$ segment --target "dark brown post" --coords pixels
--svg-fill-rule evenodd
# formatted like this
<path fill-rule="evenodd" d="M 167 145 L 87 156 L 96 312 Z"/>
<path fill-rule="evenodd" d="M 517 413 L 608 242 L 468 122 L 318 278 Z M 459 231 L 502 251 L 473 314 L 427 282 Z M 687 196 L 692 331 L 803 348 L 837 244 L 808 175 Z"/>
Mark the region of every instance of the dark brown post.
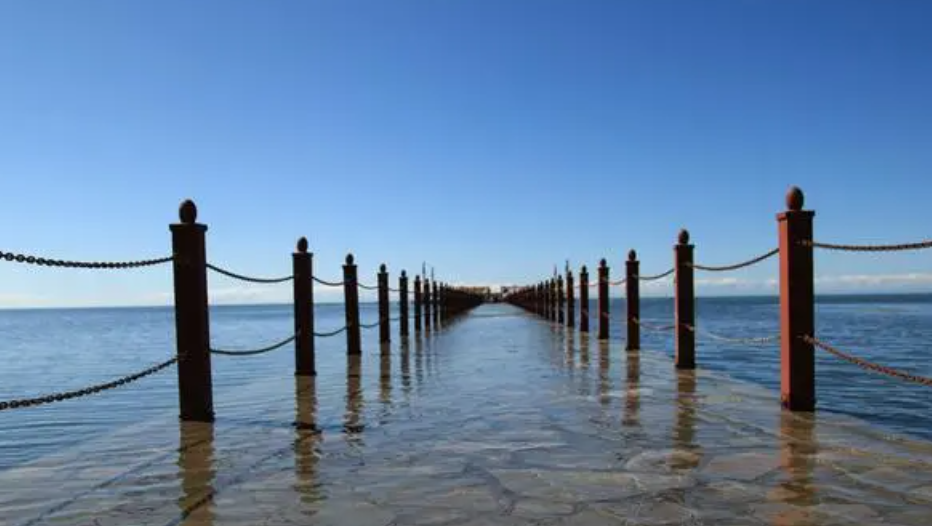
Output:
<path fill-rule="evenodd" d="M 308 253 L 308 240 L 302 236 L 297 243 L 297 249 L 293 256 L 293 285 L 294 307 L 295 347 L 295 376 L 312 376 L 316 374 L 315 361 L 314 334 L 312 268 L 312 254 Z"/>
<path fill-rule="evenodd" d="M 558 297 L 557 282 L 556 278 L 551 278 L 548 282 L 549 286 L 551 307 L 550 314 L 550 319 L 552 322 L 556 322 L 558 318 Z"/>
<path fill-rule="evenodd" d="M 390 323 L 389 300 L 389 276 L 387 270 L 386 265 L 382 264 L 377 278 L 378 290 L 379 323 L 380 333 L 380 343 L 385 343 L 390 341 Z"/>
<path fill-rule="evenodd" d="M 781 348 L 781 404 L 791 411 L 815 411 L 815 362 L 813 345 L 803 337 L 815 337 L 814 305 L 813 249 L 812 244 L 814 211 L 803 210 L 804 196 L 800 188 L 794 187 L 789 190 L 786 200 L 788 210 L 778 215 L 780 260 Z"/>
<path fill-rule="evenodd" d="M 172 232 L 176 338 L 178 365 L 180 420 L 187 421 L 213 422 L 214 418 L 213 406 L 206 266 L 206 236 L 207 226 L 196 222 L 197 210 L 192 200 L 186 200 L 181 205 L 179 213 L 180 223 L 169 225 Z"/>
<path fill-rule="evenodd" d="M 626 264 L 626 285 L 627 315 L 627 335 L 626 350 L 635 350 L 640 349 L 640 328 L 637 322 L 640 318 L 639 289 L 639 264 L 635 250 L 630 250 Z"/>
<path fill-rule="evenodd" d="M 598 295 L 599 323 L 599 339 L 604 340 L 609 339 L 610 320 L 609 307 L 609 268 L 604 257 L 600 262 L 599 270 Z"/>
<path fill-rule="evenodd" d="M 589 291 L 588 272 L 587 267 L 583 265 L 580 272 L 580 283 L 579 287 L 580 291 L 580 319 L 579 328 L 581 332 L 588 333 L 589 331 Z"/>
<path fill-rule="evenodd" d="M 438 288 L 438 283 L 435 279 L 432 283 L 433 291 L 432 295 L 433 307 L 434 324 L 439 328 L 439 312 L 440 308 Z"/>
<path fill-rule="evenodd" d="M 414 283 L 414 323 L 416 332 L 420 333 L 422 329 L 422 285 L 420 276 L 417 274 Z"/>
<path fill-rule="evenodd" d="M 357 279 L 357 267 L 354 263 L 354 258 L 352 254 L 346 256 L 346 263 L 343 267 L 344 277 L 345 308 L 347 343 L 347 351 L 348 355 L 356 355 L 361 354 L 361 342 L 359 318 L 358 286 Z"/>
<path fill-rule="evenodd" d="M 403 338 L 409 336 L 408 289 L 408 278 L 406 274 L 406 271 L 402 270 L 399 280 L 399 305 L 400 327 L 400 334 Z"/>
<path fill-rule="evenodd" d="M 695 369 L 695 318 L 694 307 L 695 303 L 693 257 L 694 245 L 689 244 L 689 232 L 684 229 L 679 232 L 678 243 L 674 248 L 675 259 L 675 363 L 678 369 Z"/>
<path fill-rule="evenodd" d="M 565 304 L 564 287 L 563 276 L 558 276 L 557 281 L 557 310 L 558 308 L 557 316 L 557 320 L 560 325 L 565 325 Z"/>
<path fill-rule="evenodd" d="M 567 268 L 566 271 L 566 285 L 567 301 L 566 324 L 567 327 L 575 327 L 575 302 L 574 279 L 572 271 Z"/>
<path fill-rule="evenodd" d="M 423 296 L 422 296 L 424 312 L 424 323 L 427 330 L 431 330 L 431 311 L 432 307 L 431 288 L 431 284 L 429 279 L 425 277 L 423 281 Z"/>

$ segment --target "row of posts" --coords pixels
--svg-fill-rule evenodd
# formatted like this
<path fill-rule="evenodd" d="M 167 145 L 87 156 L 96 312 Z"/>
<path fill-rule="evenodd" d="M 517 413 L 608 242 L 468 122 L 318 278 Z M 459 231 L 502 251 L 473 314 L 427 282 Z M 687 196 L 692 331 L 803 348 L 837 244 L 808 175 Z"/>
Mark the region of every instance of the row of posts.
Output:
<path fill-rule="evenodd" d="M 813 344 L 805 337 L 815 337 L 814 309 L 813 234 L 813 211 L 803 210 L 804 196 L 800 189 L 792 187 L 786 197 L 787 210 L 778 215 L 781 346 L 781 404 L 791 411 L 815 411 L 815 360 Z M 674 324 L 675 366 L 680 369 L 694 369 L 696 365 L 695 346 L 696 319 L 695 314 L 694 248 L 687 230 L 681 230 L 674 248 Z M 567 327 L 575 327 L 574 275 L 568 268 L 565 274 L 520 289 L 508 297 L 507 301 Z M 635 250 L 628 252 L 625 275 L 626 303 L 626 350 L 631 351 L 640 349 L 640 330 L 639 263 Z M 610 321 L 609 304 L 610 270 L 605 259 L 599 263 L 597 280 L 598 338 L 606 341 L 609 337 Z M 579 275 L 579 331 L 589 332 L 589 274 L 586 266 L 582 266 Z"/>
<path fill-rule="evenodd" d="M 180 420 L 210 422 L 214 420 L 213 406 L 207 277 L 206 236 L 207 226 L 197 222 L 197 210 L 193 201 L 187 200 L 180 207 L 180 222 L 171 226 L 174 259 L 173 263 Z M 313 254 L 308 251 L 308 242 L 302 236 L 293 255 L 293 267 L 295 376 L 316 376 Z M 419 333 L 477 306 L 485 299 L 472 292 L 417 276 L 414 281 L 414 330 Z M 354 357 L 362 353 L 357 267 L 351 254 L 346 257 L 343 273 L 347 354 Z M 377 274 L 379 343 L 389 343 L 391 337 L 390 296 L 389 273 L 384 263 Z M 398 282 L 399 306 L 399 332 L 402 338 L 409 336 L 409 282 L 406 272 L 402 271 Z M 388 352 L 389 346 L 382 345 L 382 352 Z"/>

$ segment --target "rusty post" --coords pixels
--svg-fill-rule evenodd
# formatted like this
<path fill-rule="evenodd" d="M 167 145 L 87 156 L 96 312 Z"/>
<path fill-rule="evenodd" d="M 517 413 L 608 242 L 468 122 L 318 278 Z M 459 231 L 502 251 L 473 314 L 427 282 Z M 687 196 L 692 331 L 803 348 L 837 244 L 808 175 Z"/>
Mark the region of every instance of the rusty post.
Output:
<path fill-rule="evenodd" d="M 814 411 L 816 403 L 815 396 L 815 361 L 813 345 L 802 338 L 815 335 L 814 312 L 814 292 L 813 249 L 810 243 L 813 238 L 813 211 L 803 210 L 804 200 L 803 192 L 798 187 L 792 187 L 787 195 L 786 202 L 788 210 L 778 215 L 780 260 L 781 364 L 781 402 L 784 408 L 794 411 Z"/>
<path fill-rule="evenodd" d="M 579 330 L 585 333 L 589 333 L 589 298 L 588 291 L 589 287 L 588 276 L 589 278 L 587 267 L 583 265 L 580 272 L 580 283 L 579 287 L 580 305 L 580 315 Z"/>
<path fill-rule="evenodd" d="M 637 322 L 640 317 L 639 286 L 639 262 L 635 250 L 630 250 L 628 256 L 626 263 L 626 295 L 627 307 L 626 309 L 627 327 L 626 350 L 635 350 L 640 349 L 640 328 Z"/>
<path fill-rule="evenodd" d="M 399 280 L 399 305 L 400 327 L 400 334 L 403 338 L 409 336 L 409 323 L 408 300 L 408 278 L 405 270 L 402 270 Z"/>
<path fill-rule="evenodd" d="M 561 325 L 565 325 L 565 305 L 564 286 L 563 275 L 557 277 L 557 322 Z"/>
<path fill-rule="evenodd" d="M 598 295 L 599 325 L 599 340 L 605 340 L 609 339 L 610 322 L 609 305 L 609 268 L 604 257 L 600 262 L 599 270 Z"/>
<path fill-rule="evenodd" d="M 206 264 L 206 236 L 207 226 L 196 222 L 197 210 L 192 200 L 182 202 L 179 212 L 180 222 L 169 226 L 172 233 L 176 337 L 178 364 L 179 400 L 180 420 L 187 421 L 213 422 L 212 385 Z"/>
<path fill-rule="evenodd" d="M 422 329 L 422 304 L 423 300 L 422 295 L 422 284 L 420 275 L 416 275 L 414 283 L 414 323 L 416 332 L 420 333 Z"/>
<path fill-rule="evenodd" d="M 294 308 L 295 348 L 295 376 L 316 376 L 314 338 L 313 295 L 312 262 L 312 254 L 308 252 L 308 241 L 304 236 L 297 241 L 296 251 L 293 255 L 293 286 Z"/>
<path fill-rule="evenodd" d="M 423 294 L 422 299 L 424 311 L 424 323 L 427 330 L 431 330 L 431 311 L 432 307 L 431 288 L 431 283 L 429 279 L 425 277 L 423 281 Z"/>
<path fill-rule="evenodd" d="M 389 295 L 389 276 L 386 265 L 382 263 L 377 277 L 378 291 L 378 301 L 379 317 L 380 343 L 385 343 L 390 341 L 390 328 Z"/>
<path fill-rule="evenodd" d="M 678 244 L 674 246 L 675 262 L 675 363 L 678 369 L 695 369 L 695 300 L 693 259 L 694 245 L 689 243 L 690 239 L 689 232 L 683 228 L 678 235 Z"/>
<path fill-rule="evenodd" d="M 573 273 L 568 267 L 566 270 L 566 288 L 567 298 L 566 327 L 575 327 L 575 303 L 574 280 Z"/>
<path fill-rule="evenodd" d="M 348 355 L 356 355 L 361 354 L 361 340 L 359 318 L 358 283 L 357 280 L 357 267 L 354 263 L 354 258 L 352 254 L 348 254 L 346 258 L 346 263 L 343 267 L 344 277 L 345 310 L 347 342 L 347 351 Z"/>

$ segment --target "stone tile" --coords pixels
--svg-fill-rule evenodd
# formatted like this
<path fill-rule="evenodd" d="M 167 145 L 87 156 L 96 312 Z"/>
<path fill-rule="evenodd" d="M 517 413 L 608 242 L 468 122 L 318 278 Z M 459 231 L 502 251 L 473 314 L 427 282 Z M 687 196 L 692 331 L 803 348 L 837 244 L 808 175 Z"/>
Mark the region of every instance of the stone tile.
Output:
<path fill-rule="evenodd" d="M 757 479 L 777 469 L 780 465 L 778 453 L 774 452 L 758 452 L 742 453 L 731 455 L 720 455 L 712 458 L 701 471 L 702 475 L 735 480 L 748 481 Z"/>

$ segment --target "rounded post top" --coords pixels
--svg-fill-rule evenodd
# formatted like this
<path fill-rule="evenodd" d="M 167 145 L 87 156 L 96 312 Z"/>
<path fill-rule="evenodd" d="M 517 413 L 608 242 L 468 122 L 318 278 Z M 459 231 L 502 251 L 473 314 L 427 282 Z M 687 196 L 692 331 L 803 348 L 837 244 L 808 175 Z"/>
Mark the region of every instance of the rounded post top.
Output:
<path fill-rule="evenodd" d="M 384 263 L 380 265 L 380 272 L 383 273 L 387 272 L 387 268 L 385 264 Z"/>
<path fill-rule="evenodd" d="M 628 253 L 628 260 L 631 261 L 636 261 L 637 257 L 636 251 L 634 249 L 630 249 Z"/>
<path fill-rule="evenodd" d="M 308 249 L 308 240 L 303 236 L 298 239 L 296 248 L 299 253 L 307 253 Z"/>
<path fill-rule="evenodd" d="M 403 278 L 407 278 L 407 275 L 405 270 L 402 270 L 400 276 Z"/>
<path fill-rule="evenodd" d="M 585 266 L 584 264 L 581 268 L 581 273 L 588 273 L 586 264 Z"/>
<path fill-rule="evenodd" d="M 604 267 L 603 268 L 607 266 L 607 260 L 604 258 L 603 257 L 600 261 L 600 267 Z"/>
<path fill-rule="evenodd" d="M 796 186 L 792 186 L 788 191 L 786 195 L 786 206 L 791 211 L 799 211 L 803 209 L 804 203 L 804 194 L 800 188 Z"/>
<path fill-rule="evenodd" d="M 354 263 L 354 257 L 352 253 L 350 253 L 346 256 L 345 263 L 346 261 L 346 265 L 353 265 Z"/>
<path fill-rule="evenodd" d="M 689 244 L 690 239 L 690 235 L 687 229 L 681 229 L 678 235 L 678 240 L 679 244 L 684 245 Z"/>
<path fill-rule="evenodd" d="M 182 202 L 179 208 L 179 219 L 184 224 L 194 224 L 197 219 L 197 208 L 194 202 L 190 199 L 187 199 Z"/>

